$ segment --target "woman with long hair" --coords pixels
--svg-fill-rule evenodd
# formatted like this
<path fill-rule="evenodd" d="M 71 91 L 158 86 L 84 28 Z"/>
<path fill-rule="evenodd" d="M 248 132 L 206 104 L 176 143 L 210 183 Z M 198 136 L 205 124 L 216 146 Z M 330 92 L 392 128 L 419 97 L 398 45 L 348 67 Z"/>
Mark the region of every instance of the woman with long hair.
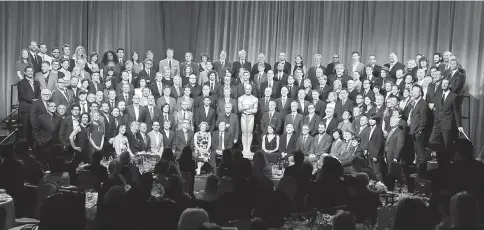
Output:
<path fill-rule="evenodd" d="M 184 72 L 182 79 L 182 85 L 184 86 L 188 84 L 189 84 L 189 77 L 192 73 L 193 75 L 193 70 L 191 66 L 190 65 L 186 65 L 186 67 L 181 71 L 185 71 Z"/>
<path fill-rule="evenodd" d="M 143 92 L 142 92 L 144 88 L 147 88 L 147 84 L 146 79 L 142 78 L 139 81 L 139 87 L 134 89 L 134 94 L 139 96 L 141 98 L 143 96 Z"/>
<path fill-rule="evenodd" d="M 371 110 L 374 106 L 374 105 L 370 97 L 369 96 L 365 96 L 367 97 L 364 97 L 364 110 L 362 112 L 363 115 L 368 116 L 369 116 Z"/>
<path fill-rule="evenodd" d="M 212 70 L 206 67 L 207 60 L 208 61 L 210 60 L 209 56 L 205 53 L 203 53 L 200 58 L 201 58 L 201 60 L 199 64 L 199 69 L 200 67 L 199 71 L 202 72 L 208 70 Z"/>
<path fill-rule="evenodd" d="M 252 171 L 252 175 L 258 179 L 260 185 L 265 192 L 268 193 L 272 192 L 274 189 L 274 184 L 270 178 L 271 178 L 272 174 L 272 170 L 265 156 L 263 151 L 260 150 L 255 152 L 253 158 L 252 162 L 253 164 Z"/>
<path fill-rule="evenodd" d="M 184 186 L 185 190 L 190 196 L 194 196 L 194 185 L 195 181 L 196 165 L 195 161 L 193 160 L 193 156 L 191 147 L 187 146 L 185 147 L 184 147 L 177 161 L 178 162 L 180 171 L 184 180 Z"/>
<path fill-rule="evenodd" d="M 139 61 L 139 53 L 138 55 L 137 51 L 133 51 L 132 55 L 131 56 L 131 60 L 133 63 L 133 72 L 137 74 L 139 74 L 140 71 L 144 69 L 143 63 Z"/>
<path fill-rule="evenodd" d="M 198 159 L 197 168 L 197 175 L 201 174 L 201 169 L 203 164 L 209 162 L 210 153 L 211 141 L 211 136 L 209 132 L 207 132 L 208 126 L 207 122 L 201 122 L 199 126 L 199 131 L 194 134 L 194 152 Z"/>
<path fill-rule="evenodd" d="M 98 53 L 96 52 L 92 52 L 89 56 L 89 58 L 87 64 L 87 69 L 88 67 L 91 71 L 92 74 L 93 68 L 94 65 L 98 65 L 98 67 L 100 66 L 100 62 Z"/>
<path fill-rule="evenodd" d="M 326 108 L 332 108 L 334 111 L 336 103 L 337 99 L 337 94 L 334 92 L 329 92 L 327 100 Z"/>
<path fill-rule="evenodd" d="M 271 163 L 275 163 L 281 156 L 281 155 L 278 150 L 279 148 L 279 140 L 280 140 L 279 136 L 275 134 L 273 125 L 269 125 L 267 128 L 267 132 L 262 138 L 262 149 L 264 152 L 268 161 Z"/>
<path fill-rule="evenodd" d="M 118 156 L 127 151 L 131 155 L 133 155 L 129 147 L 129 144 L 128 139 L 126 135 L 126 125 L 122 124 L 121 124 L 118 129 L 118 133 L 114 139 L 113 142 L 113 147 L 115 150 L 116 156 Z"/>
<path fill-rule="evenodd" d="M 95 153 L 99 153 L 104 156 L 103 149 L 105 134 L 105 129 L 104 124 L 100 123 L 101 116 L 99 112 L 94 112 L 92 115 L 92 121 L 90 125 L 89 139 L 90 147 L 90 153 L 89 158 L 91 159 L 93 154 Z"/>
<path fill-rule="evenodd" d="M 410 229 L 415 230 L 429 230 L 434 229 L 430 222 L 429 213 L 427 209 L 426 205 L 422 199 L 417 197 L 406 197 L 400 200 L 399 200 L 396 206 L 395 213 L 393 217 L 392 230 L 406 230 Z"/>
<path fill-rule="evenodd" d="M 32 65 L 30 58 L 29 51 L 26 49 L 22 49 L 19 56 L 19 60 L 16 63 L 16 73 L 19 80 L 21 80 L 25 77 L 23 75 L 26 67 Z"/>
<path fill-rule="evenodd" d="M 305 76 L 307 76 L 307 67 L 304 65 L 302 56 L 301 55 L 297 55 L 295 58 L 295 62 L 291 69 L 292 76 L 293 75 L 295 75 L 295 71 L 298 69 L 302 69 L 304 77 Z"/>
<path fill-rule="evenodd" d="M 210 202 L 213 201 L 215 201 L 218 197 L 218 187 L 219 177 L 218 177 L 215 175 L 209 175 L 206 180 L 205 188 L 196 194 L 197 198 L 197 199 Z"/>
<path fill-rule="evenodd" d="M 90 135 L 89 130 L 90 132 L 89 124 L 90 120 L 90 116 L 88 113 L 84 113 L 80 115 L 80 120 L 79 125 L 75 127 L 69 138 L 72 147 L 80 156 L 79 160 L 80 159 L 85 163 L 89 163 L 90 161 L 89 153 L 90 149 L 89 138 Z"/>
<path fill-rule="evenodd" d="M 101 61 L 103 72 L 104 70 L 106 77 L 107 75 L 107 71 L 109 68 L 113 68 L 115 73 L 113 74 L 115 75 L 118 73 L 120 73 L 120 68 L 118 64 L 119 62 L 119 58 L 118 58 L 116 53 L 110 50 L 107 50 L 103 55 L 103 57 Z"/>
<path fill-rule="evenodd" d="M 312 84 L 310 79 L 308 78 L 307 78 L 303 80 L 302 88 L 301 86 L 300 88 L 304 89 L 304 90 L 306 94 L 305 100 L 309 101 L 313 101 L 312 92 Z"/>
<path fill-rule="evenodd" d="M 77 63 L 82 60 L 85 63 L 87 63 L 87 54 L 85 48 L 82 46 L 78 46 L 75 50 L 71 60 L 70 67 L 72 68 L 75 66 L 77 66 Z M 86 67 L 85 65 L 84 67 Z"/>
<path fill-rule="evenodd" d="M 168 188 L 166 192 L 167 199 L 168 198 L 172 200 L 173 200 L 180 209 L 183 210 L 192 206 L 193 204 L 192 199 L 188 193 L 184 191 L 184 185 L 182 177 L 179 175 L 170 175 L 168 178 Z"/>

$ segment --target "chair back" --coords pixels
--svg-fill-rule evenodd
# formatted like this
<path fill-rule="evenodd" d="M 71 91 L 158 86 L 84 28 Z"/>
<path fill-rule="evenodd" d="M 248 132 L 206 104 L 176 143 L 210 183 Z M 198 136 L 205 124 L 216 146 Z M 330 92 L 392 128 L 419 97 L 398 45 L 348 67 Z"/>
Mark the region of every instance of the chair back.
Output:
<path fill-rule="evenodd" d="M 96 188 L 96 184 L 98 184 L 100 183 L 98 178 L 95 174 L 90 171 L 84 170 L 80 171 L 79 171 L 77 175 L 78 183 L 78 187 L 86 189 L 94 189 Z"/>
<path fill-rule="evenodd" d="M 0 207 L 0 229 L 4 229 L 6 220 L 7 212 L 5 208 L 4 207 Z"/>
<path fill-rule="evenodd" d="M 56 183 L 51 181 L 52 182 L 46 182 L 42 184 L 37 187 L 37 193 L 35 211 L 34 217 L 37 219 L 41 218 L 40 217 L 40 212 L 42 204 L 46 198 L 57 193 L 59 188 L 57 184 Z"/>
<path fill-rule="evenodd" d="M 64 229 L 75 230 L 84 230 L 85 225 L 86 221 L 85 212 L 85 193 L 69 192 L 64 192 L 52 195 L 45 199 L 42 205 L 41 210 L 40 219 L 39 230 L 60 230 Z"/>

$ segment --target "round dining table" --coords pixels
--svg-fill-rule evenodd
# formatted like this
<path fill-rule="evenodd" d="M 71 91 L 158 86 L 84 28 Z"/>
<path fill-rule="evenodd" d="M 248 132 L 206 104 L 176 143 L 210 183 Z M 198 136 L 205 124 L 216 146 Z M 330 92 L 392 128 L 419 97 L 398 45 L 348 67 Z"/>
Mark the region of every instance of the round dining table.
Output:
<path fill-rule="evenodd" d="M 1 193 L 0 196 L 0 207 L 4 208 L 6 211 L 5 226 L 2 228 L 6 230 L 15 227 L 15 207 L 13 198 L 9 195 L 5 193 Z"/>

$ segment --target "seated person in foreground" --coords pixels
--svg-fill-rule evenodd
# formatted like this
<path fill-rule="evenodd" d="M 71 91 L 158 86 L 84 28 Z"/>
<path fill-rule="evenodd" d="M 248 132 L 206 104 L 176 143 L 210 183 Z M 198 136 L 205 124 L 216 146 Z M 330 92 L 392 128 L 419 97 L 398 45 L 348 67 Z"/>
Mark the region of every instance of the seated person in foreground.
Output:
<path fill-rule="evenodd" d="M 66 186 L 70 185 L 70 180 L 69 173 L 65 172 L 66 166 L 64 161 L 62 157 L 52 157 L 52 158 L 48 160 L 49 164 L 50 171 L 46 172 L 46 173 L 40 183 L 41 184 L 48 182 L 54 182 L 59 186 Z"/>
<path fill-rule="evenodd" d="M 281 155 L 282 158 L 287 159 L 293 156 L 294 151 L 296 151 L 296 145 L 297 137 L 295 133 L 294 134 L 294 129 L 292 124 L 287 124 L 286 127 L 286 131 L 280 138 L 279 151 Z"/>
<path fill-rule="evenodd" d="M 279 151 L 280 142 L 280 138 L 276 133 L 275 135 L 275 130 L 274 126 L 271 124 L 267 126 L 267 132 L 262 138 L 262 149 L 269 163 L 275 163 L 281 157 L 281 153 Z"/>

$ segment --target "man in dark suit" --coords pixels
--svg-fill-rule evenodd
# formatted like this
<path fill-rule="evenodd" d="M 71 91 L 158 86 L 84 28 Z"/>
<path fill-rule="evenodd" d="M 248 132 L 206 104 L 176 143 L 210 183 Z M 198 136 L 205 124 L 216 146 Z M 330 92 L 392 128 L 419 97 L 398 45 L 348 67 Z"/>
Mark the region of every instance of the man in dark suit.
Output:
<path fill-rule="evenodd" d="M 313 99 L 312 104 L 315 105 L 315 112 L 318 116 L 323 117 L 325 116 L 325 113 L 326 103 L 320 99 L 320 95 L 319 91 L 315 90 L 313 90 L 312 93 L 312 97 Z"/>
<path fill-rule="evenodd" d="M 304 116 L 303 121 L 303 125 L 308 125 L 310 131 L 309 132 L 311 136 L 314 136 L 318 134 L 318 127 L 321 120 L 321 117 L 315 113 L 315 105 L 313 104 L 309 104 L 307 108 L 308 110 L 308 115 Z"/>
<path fill-rule="evenodd" d="M 202 87 L 196 83 L 197 81 L 197 77 L 193 74 L 189 76 L 189 83 L 184 87 L 189 87 L 191 90 L 190 96 L 193 98 L 195 98 L 201 95 L 202 93 Z"/>
<path fill-rule="evenodd" d="M 218 100 L 216 104 L 217 106 L 217 110 L 216 108 L 217 115 L 225 113 L 225 106 L 226 104 L 230 104 L 233 105 L 232 108 L 232 113 L 236 113 L 238 112 L 237 105 L 238 104 L 236 99 L 232 98 L 231 97 L 231 88 L 225 87 L 223 91 L 223 97 L 219 99 Z"/>
<path fill-rule="evenodd" d="M 210 99 L 210 107 L 214 109 L 214 111 L 217 107 L 217 95 L 210 95 L 210 90 L 208 85 L 204 85 L 202 88 L 201 93 L 202 91 L 201 95 L 194 98 L 194 106 L 193 110 L 195 114 L 197 110 L 197 109 L 204 106 L 203 102 L 205 97 L 209 97 Z"/>
<path fill-rule="evenodd" d="M 279 152 L 283 158 L 288 159 L 288 158 L 293 156 L 295 151 L 296 151 L 296 144 L 297 136 L 294 132 L 294 130 L 292 124 L 287 124 L 285 130 L 284 135 L 283 133 L 280 137 L 279 148 Z"/>
<path fill-rule="evenodd" d="M 175 133 L 172 128 L 173 124 L 168 120 L 164 120 L 166 121 L 163 121 L 163 129 L 161 132 L 163 135 L 163 147 L 165 148 L 169 148 L 173 149 L 175 142 L 174 143 L 175 137 Z"/>
<path fill-rule="evenodd" d="M 437 158 L 439 162 L 439 168 L 443 167 L 444 168 L 448 167 L 453 157 L 452 155 L 453 143 L 458 136 L 458 132 L 463 132 L 460 110 L 457 104 L 456 95 L 449 88 L 449 79 L 442 79 L 442 90 L 435 97 L 435 119 L 431 135 L 429 140 L 429 144 L 437 153 Z"/>
<path fill-rule="evenodd" d="M 390 190 L 390 191 L 394 189 L 395 184 L 395 180 L 398 180 L 402 185 L 404 182 L 404 175 L 400 163 L 400 156 L 402 152 L 403 148 L 405 144 L 405 135 L 402 129 L 398 128 L 400 119 L 399 117 L 392 117 L 390 120 L 390 125 L 391 129 L 386 138 L 385 145 L 386 162 L 388 166 L 387 178 L 386 179 L 386 184 Z"/>
<path fill-rule="evenodd" d="M 276 107 L 278 112 L 282 114 L 280 115 L 283 117 L 288 114 L 291 113 L 291 107 L 292 97 L 291 99 L 288 95 L 288 90 L 287 86 L 282 86 L 280 92 L 281 90 L 281 96 L 280 98 L 276 100 Z"/>
<path fill-rule="evenodd" d="M 147 83 L 147 84 L 151 84 L 155 81 L 156 75 L 156 70 L 155 72 L 152 68 L 153 64 L 153 60 L 149 59 L 147 59 L 143 62 L 144 66 L 144 69 L 139 72 L 139 79 L 145 79 Z M 183 72 L 182 73 L 183 75 Z"/>
<path fill-rule="evenodd" d="M 208 74 L 209 80 L 202 85 L 208 85 L 210 90 L 210 95 L 217 95 L 218 91 L 221 86 L 219 82 L 217 82 L 216 77 L 215 71 L 210 71 Z"/>
<path fill-rule="evenodd" d="M 288 91 L 288 97 L 289 97 L 294 100 L 296 100 L 298 96 L 299 88 L 295 83 L 295 78 L 292 76 L 288 76 L 287 81 L 287 86 L 286 84 Z"/>
<path fill-rule="evenodd" d="M 376 64 L 376 58 L 373 54 L 368 57 L 368 67 L 371 67 L 373 71 L 373 76 L 378 77 L 379 79 L 381 70 L 382 67 Z"/>
<path fill-rule="evenodd" d="M 39 82 L 33 79 L 34 71 L 32 67 L 29 66 L 25 68 L 24 75 L 24 79 L 20 80 L 17 86 L 19 102 L 19 113 L 22 125 L 22 139 L 26 140 L 31 138 L 30 108 L 36 100 L 37 101 L 40 97 L 41 91 Z"/>
<path fill-rule="evenodd" d="M 200 72 L 198 63 L 191 61 L 193 60 L 193 56 L 191 52 L 187 52 L 185 55 L 185 62 L 180 63 L 180 75 L 182 78 L 183 79 L 188 79 L 189 76 L 186 76 L 186 74 L 185 70 L 187 66 L 190 66 L 191 69 L 193 74 L 194 74 L 198 77 Z"/>
<path fill-rule="evenodd" d="M 337 54 L 333 54 L 332 57 L 332 62 L 328 64 L 326 68 L 325 75 L 328 76 L 335 74 L 335 68 L 337 64 L 340 64 L 339 59 L 339 55 Z"/>
<path fill-rule="evenodd" d="M 141 107 L 139 103 L 140 99 L 138 94 L 137 96 L 136 93 L 133 97 L 133 104 L 131 105 L 126 106 L 126 112 L 128 124 L 127 125 L 129 126 L 131 122 L 135 121 L 138 122 L 145 122 L 147 114 L 146 107 L 142 106 Z"/>
<path fill-rule="evenodd" d="M 252 66 L 250 62 L 246 60 L 246 58 L 247 52 L 244 50 L 242 50 L 238 52 L 239 56 L 239 60 L 234 62 L 233 61 L 232 68 L 232 76 L 234 77 L 238 76 L 239 70 L 239 69 L 243 68 L 248 71 L 251 70 L 251 66 Z"/>
<path fill-rule="evenodd" d="M 124 85 L 128 85 L 129 87 L 129 91 L 130 93 L 134 93 L 134 84 L 130 83 L 129 75 L 130 77 L 130 75 L 128 71 L 124 71 L 119 74 L 120 78 L 120 79 L 117 84 L 113 84 L 115 87 L 117 93 L 119 94 L 123 92 L 124 92 Z M 132 78 L 131 81 L 132 82 L 133 82 Z"/>
<path fill-rule="evenodd" d="M 227 103 L 226 105 L 225 103 L 225 108 L 224 113 L 218 114 L 216 122 L 216 126 L 217 128 L 220 122 L 225 122 L 226 128 L 228 129 L 227 132 L 230 132 L 232 137 L 234 138 L 233 143 L 234 141 L 234 145 L 238 141 L 241 134 L 239 120 L 236 114 L 237 113 L 230 112 L 234 109 L 232 109 L 232 104 Z"/>
<path fill-rule="evenodd" d="M 78 104 L 73 104 L 70 113 L 71 115 L 66 117 L 62 120 L 59 129 L 58 138 L 59 142 L 67 149 L 68 153 L 73 151 L 69 151 L 69 150 L 71 146 L 69 138 L 75 127 L 79 125 L 79 114 L 80 108 Z"/>
<path fill-rule="evenodd" d="M 389 63 L 385 64 L 384 67 L 387 67 L 389 71 L 390 77 L 391 78 L 395 81 L 396 79 L 396 71 L 399 69 L 405 69 L 405 65 L 404 65 L 398 61 L 398 57 L 397 57 L 396 53 L 391 53 L 389 56 Z"/>
<path fill-rule="evenodd" d="M 328 85 L 328 79 L 326 75 L 322 75 L 322 68 L 321 70 L 320 68 L 316 70 L 316 73 L 318 77 L 318 84 L 313 86 L 313 91 L 318 91 L 319 93 L 319 100 L 323 101 L 323 102 L 327 100 L 329 94 L 332 90 L 332 86 Z"/>
<path fill-rule="evenodd" d="M 345 74 L 344 73 L 345 69 L 343 64 L 337 64 L 335 67 L 335 69 L 336 73 L 332 75 L 329 76 L 329 83 L 332 87 L 335 80 L 339 80 L 342 84 L 342 88 L 347 88 L 347 83 L 350 79 L 351 81 L 351 77 Z"/>
<path fill-rule="evenodd" d="M 322 155 L 329 154 L 330 152 L 331 146 L 333 142 L 333 138 L 330 134 L 326 133 L 326 125 L 323 121 L 318 124 L 318 134 L 314 136 L 313 143 L 314 149 L 314 153 L 317 159 L 320 159 Z"/>
<path fill-rule="evenodd" d="M 275 111 L 276 106 L 276 102 L 274 101 L 270 101 L 269 104 L 269 110 L 263 114 L 260 127 L 261 129 L 262 134 L 266 134 L 267 132 L 267 127 L 271 124 L 274 128 L 274 133 L 279 134 L 282 132 L 282 124 L 283 118 L 282 120 L 281 114 Z"/>
<path fill-rule="evenodd" d="M 50 90 L 44 88 L 41 92 L 41 100 L 38 100 L 34 101 L 30 107 L 30 113 L 29 111 L 30 117 L 30 121 L 32 129 L 33 128 L 38 126 L 38 117 L 43 114 L 46 114 L 48 111 L 48 102 L 51 98 L 51 94 Z"/>
<path fill-rule="evenodd" d="M 312 162 L 316 161 L 318 160 L 314 154 L 313 138 L 309 133 L 309 127 L 306 123 L 302 127 L 302 132 L 300 136 L 298 138 L 296 142 L 296 151 L 302 151 L 307 158 Z"/>
<path fill-rule="evenodd" d="M 118 82 L 126 81 L 123 77 L 122 78 L 123 73 L 127 73 L 127 81 L 128 83 L 133 85 L 135 87 L 139 87 L 139 77 L 138 73 L 134 72 L 133 67 L 133 62 L 130 60 L 129 60 L 125 62 L 125 70 L 118 75 Z"/>
<path fill-rule="evenodd" d="M 36 141 L 37 146 L 41 149 L 49 148 L 52 145 L 58 143 L 59 131 L 60 124 L 63 119 L 55 115 L 56 109 L 56 104 L 53 102 L 48 102 L 48 112 L 44 114 L 39 115 L 38 118 L 37 126 L 33 127 L 32 132 L 33 137 Z"/>
<path fill-rule="evenodd" d="M 459 65 L 456 58 L 450 60 L 450 70 L 448 71 L 449 87 L 452 92 L 455 93 L 458 107 L 459 109 L 462 103 L 464 91 L 463 87 L 464 87 L 466 79 L 465 73 L 464 73 L 459 69 Z"/>
<path fill-rule="evenodd" d="M 291 63 L 287 62 L 286 59 L 286 53 L 282 52 L 279 55 L 279 61 L 274 64 L 274 68 L 275 70 L 277 66 L 278 68 L 279 63 L 282 63 L 283 65 L 283 72 L 286 74 L 290 75 L 293 73 L 290 73 L 291 69 Z"/>
<path fill-rule="evenodd" d="M 265 88 L 264 93 L 265 96 L 259 99 L 258 106 L 258 110 L 256 116 L 256 125 L 260 124 L 263 114 L 269 111 L 269 103 L 273 101 L 275 104 L 275 100 L 272 98 L 271 97 L 272 93 L 271 88 Z"/>
<path fill-rule="evenodd" d="M 366 79 L 362 81 L 362 90 L 363 100 L 365 97 L 369 97 L 371 101 L 375 101 L 375 94 L 371 89 L 371 84 L 370 80 Z"/>
<path fill-rule="evenodd" d="M 342 88 L 339 95 L 340 99 L 341 100 L 337 100 L 335 107 L 335 112 L 336 118 L 340 121 L 342 121 L 342 115 L 344 111 L 350 111 L 351 114 L 353 108 L 355 104 L 351 99 L 348 99 L 348 93 L 347 89 L 343 88 L 343 90 Z"/>
<path fill-rule="evenodd" d="M 132 122 L 130 125 L 130 129 L 127 130 L 127 137 L 129 145 L 129 147 L 133 155 L 134 154 L 135 155 L 139 153 L 142 153 L 142 138 L 139 132 L 139 123 L 137 122 Z"/>
<path fill-rule="evenodd" d="M 149 95 L 151 96 L 148 96 L 148 104 L 146 105 L 146 109 L 147 113 L 145 121 L 146 122 L 148 126 L 148 130 L 151 131 L 151 127 L 154 121 L 155 122 L 156 121 L 160 123 L 161 124 L 162 111 L 158 108 L 156 107 L 155 100 L 153 95 Z"/>
<path fill-rule="evenodd" d="M 381 168 L 384 163 L 384 141 L 385 141 L 383 133 L 380 122 L 380 117 L 376 117 L 375 115 L 372 115 L 369 120 L 370 129 L 368 147 L 367 145 L 368 161 L 369 165 L 375 173 L 378 180 L 382 181 L 383 177 L 382 176 Z"/>
<path fill-rule="evenodd" d="M 51 100 L 57 105 L 57 106 L 62 105 L 66 106 L 67 110 L 70 110 L 71 107 L 74 102 L 74 97 L 72 91 L 67 90 L 65 86 L 66 84 L 65 79 L 60 77 L 57 81 L 57 89 L 53 92 Z"/>
<path fill-rule="evenodd" d="M 284 72 L 284 64 L 282 63 L 277 63 L 279 64 L 274 67 L 275 72 L 274 75 L 274 80 L 278 82 L 279 82 L 280 85 L 286 85 L 289 75 Z"/>
<path fill-rule="evenodd" d="M 280 89 L 281 85 L 280 85 L 279 81 L 274 81 L 274 74 L 273 70 L 269 70 L 268 72 L 267 70 L 267 81 L 265 81 L 260 84 L 260 88 L 259 92 L 265 92 L 266 87 L 267 88 L 271 88 L 272 90 L 271 98 L 276 99 L 280 97 Z M 259 94 L 259 98 L 260 98 L 264 96 L 263 94 Z"/>
<path fill-rule="evenodd" d="M 419 173 L 422 173 L 426 171 L 426 164 L 427 158 L 425 149 L 426 145 L 425 136 L 427 124 L 427 119 L 428 107 L 426 102 L 422 98 L 423 91 L 420 85 L 414 85 L 412 88 L 412 96 L 414 100 L 414 104 L 410 112 L 407 122 L 409 126 L 409 133 L 413 141 L 415 153 L 417 158 L 416 163 L 419 169 Z"/>
<path fill-rule="evenodd" d="M 303 116 L 297 112 L 298 107 L 298 103 L 296 101 L 292 101 L 294 102 L 291 102 L 291 113 L 286 115 L 285 118 L 284 122 L 284 126 L 287 127 L 288 124 L 292 124 L 292 128 L 295 133 L 294 135 L 299 136 L 301 133 L 303 118 Z"/>
<path fill-rule="evenodd" d="M 79 78 L 76 76 L 72 76 L 70 80 L 70 86 L 67 87 L 67 88 L 72 94 L 74 98 L 74 103 L 78 103 L 79 96 L 79 92 L 82 91 L 76 86 L 78 86 Z"/>
<path fill-rule="evenodd" d="M 332 135 L 332 132 L 337 128 L 339 123 L 337 119 L 337 118 L 334 117 L 334 109 L 330 107 L 327 107 L 325 111 L 326 116 L 320 120 L 325 124 L 326 130 L 326 132 L 331 135 Z"/>
<path fill-rule="evenodd" d="M 147 128 L 148 130 L 147 124 L 143 122 L 142 122 L 138 125 L 140 126 L 139 130 L 140 136 L 140 144 L 141 142 L 140 148 L 142 152 L 151 152 L 151 146 L 150 139 L 147 133 Z"/>
<path fill-rule="evenodd" d="M 218 74 L 219 78 L 224 77 L 226 74 L 227 69 L 231 74 L 232 72 L 232 64 L 227 61 L 226 59 L 227 55 L 225 51 L 223 50 L 222 50 L 219 57 L 220 57 L 220 59 L 216 61 L 214 61 L 213 65 L 214 69 Z"/>
<path fill-rule="evenodd" d="M 233 137 L 230 132 L 226 132 L 226 126 L 225 122 L 220 122 L 218 126 L 218 131 L 213 131 L 212 134 L 211 143 L 211 147 L 210 162 L 212 167 L 216 167 L 217 165 L 217 157 L 221 157 L 222 155 L 222 151 L 225 149 L 232 149 L 233 147 Z"/>
<path fill-rule="evenodd" d="M 326 70 L 326 67 L 325 67 L 321 64 L 322 58 L 321 54 L 315 54 L 314 59 L 314 65 L 310 67 L 308 73 L 308 77 L 311 81 L 311 83 L 313 86 L 317 85 L 319 81 L 318 80 L 317 69 L 321 69 L 322 72 L 319 74 L 323 75 Z"/>
<path fill-rule="evenodd" d="M 121 101 L 125 102 L 127 106 L 128 105 L 131 105 L 133 102 L 133 95 L 130 91 L 130 85 L 128 84 L 124 84 L 122 87 L 122 93 L 118 94 L 115 99 L 116 103 L 119 103 Z"/>
<path fill-rule="evenodd" d="M 360 123 L 359 129 L 355 130 L 355 135 L 361 139 L 361 141 L 360 145 L 363 150 L 365 150 L 368 148 L 369 138 L 370 128 L 368 125 L 368 117 L 364 115 L 362 116 L 361 116 L 359 121 Z"/>
<path fill-rule="evenodd" d="M 156 75 L 155 80 L 151 83 L 149 87 L 151 91 L 155 98 L 155 101 L 159 99 L 162 95 L 163 97 L 163 90 L 166 84 L 162 82 L 162 74 L 160 73 L 156 73 Z"/>
<path fill-rule="evenodd" d="M 124 57 L 125 52 L 124 48 L 118 48 L 116 52 L 118 59 L 118 64 L 120 68 L 120 71 L 124 71 L 125 69 L 125 60 L 123 59 Z"/>
<path fill-rule="evenodd" d="M 183 149 L 187 146 L 193 148 L 194 143 L 193 138 L 194 134 L 192 129 L 191 131 L 191 122 L 187 119 L 185 119 L 182 124 L 182 129 L 176 131 L 175 134 L 174 141 L 172 147 L 175 154 L 178 157 Z"/>
<path fill-rule="evenodd" d="M 210 107 L 211 101 L 210 97 L 205 97 L 203 100 L 203 106 L 199 107 L 200 108 L 195 109 L 194 120 L 194 124 L 198 125 L 199 124 L 203 121 L 207 122 L 208 126 L 209 129 L 207 131 L 211 132 L 213 131 L 215 126 L 216 116 L 214 109 Z M 199 130 L 199 126 L 195 127 L 197 131 Z"/>
<path fill-rule="evenodd" d="M 265 55 L 262 53 L 261 52 L 258 56 L 258 63 L 255 63 L 252 68 L 251 72 L 251 76 L 252 78 L 257 74 L 260 72 L 259 69 L 259 65 L 262 65 L 264 73 L 267 73 L 269 69 L 270 71 L 271 69 L 271 67 L 269 63 L 265 62 Z"/>
<path fill-rule="evenodd" d="M 41 72 L 41 67 L 42 59 L 39 55 L 38 57 L 39 48 L 38 45 L 36 41 L 31 41 L 29 45 L 29 55 L 32 65 L 34 72 L 34 74 L 40 72 Z"/>

